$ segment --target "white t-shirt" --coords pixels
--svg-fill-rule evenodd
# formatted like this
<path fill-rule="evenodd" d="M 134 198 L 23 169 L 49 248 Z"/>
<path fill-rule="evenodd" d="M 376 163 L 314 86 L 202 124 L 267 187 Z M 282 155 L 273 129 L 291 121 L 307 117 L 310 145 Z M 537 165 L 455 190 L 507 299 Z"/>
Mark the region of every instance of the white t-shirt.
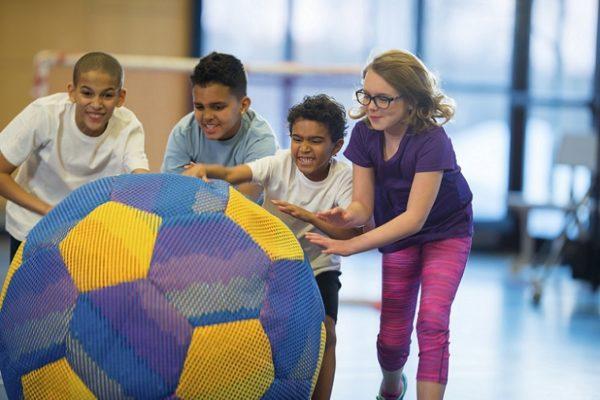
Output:
<path fill-rule="evenodd" d="M 75 122 L 75 104 L 70 101 L 67 93 L 59 93 L 38 99 L 29 105 L 9 123 L 0 135 L 0 151 L 10 164 L 20 167 L 15 180 L 24 189 L 51 205 L 55 205 L 75 189 L 84 184 L 103 177 L 127 173 L 139 168 L 148 169 L 148 161 L 144 149 L 144 133 L 141 123 L 131 111 L 123 107 L 116 108 L 104 133 L 98 137 L 91 137 L 84 134 L 79 130 Z M 6 208 L 6 230 L 17 240 L 24 240 L 31 229 L 42 218 L 39 214 L 32 212 L 9 201 Z"/>
<path fill-rule="evenodd" d="M 347 207 L 352 201 L 352 170 L 348 164 L 332 159 L 327 179 L 317 182 L 310 180 L 298 170 L 289 149 L 279 151 L 273 156 L 266 157 L 247 164 L 252 171 L 253 182 L 261 184 L 264 188 L 265 193 L 264 208 L 279 218 L 288 226 L 298 239 L 303 250 L 313 269 L 314 275 L 331 270 L 340 270 L 340 256 L 321 254 L 322 248 L 308 241 L 305 237 L 306 232 L 313 232 L 324 234 L 313 225 L 280 212 L 269 200 L 282 200 L 296 205 L 312 212 L 324 211 L 336 206 Z"/>

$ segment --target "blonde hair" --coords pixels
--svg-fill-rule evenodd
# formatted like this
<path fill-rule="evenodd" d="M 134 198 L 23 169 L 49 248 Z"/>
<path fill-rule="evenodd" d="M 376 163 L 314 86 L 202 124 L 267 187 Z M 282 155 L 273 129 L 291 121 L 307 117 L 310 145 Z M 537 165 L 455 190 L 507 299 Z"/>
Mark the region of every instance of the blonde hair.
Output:
<path fill-rule="evenodd" d="M 407 103 L 408 111 L 407 122 L 417 133 L 433 126 L 440 126 L 446 123 L 453 117 L 455 108 L 453 100 L 442 93 L 438 86 L 436 78 L 418 58 L 409 52 L 400 50 L 389 50 L 375 57 L 363 70 L 363 80 L 369 69 L 380 76 L 402 96 Z M 366 107 L 361 107 L 349 113 L 351 118 L 358 119 L 365 117 L 366 113 Z M 367 119 L 366 123 L 370 125 Z"/>

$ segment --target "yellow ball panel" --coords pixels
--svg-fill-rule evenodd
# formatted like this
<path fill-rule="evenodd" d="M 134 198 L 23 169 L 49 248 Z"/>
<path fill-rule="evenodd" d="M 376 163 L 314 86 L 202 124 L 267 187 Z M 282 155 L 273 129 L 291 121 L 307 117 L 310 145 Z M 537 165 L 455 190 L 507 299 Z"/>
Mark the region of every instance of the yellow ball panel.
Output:
<path fill-rule="evenodd" d="M 231 187 L 229 191 L 229 199 L 225 214 L 239 225 L 258 245 L 270 258 L 273 261 L 282 259 L 299 260 L 303 260 L 304 254 L 298 242 L 293 234 L 285 224 L 258 205 L 248 200 L 240 193 Z"/>
<path fill-rule="evenodd" d="M 225 400 L 234 399 L 258 399 L 262 397 L 274 380 L 274 368 L 270 343 L 259 321 L 255 319 L 208 326 L 195 329 L 182 372 L 176 394 L 180 399 L 207 399 L 214 400 L 221 399 Z"/>
<path fill-rule="evenodd" d="M 320 343 L 319 356 L 317 364 L 311 383 L 311 396 L 314 391 L 319 374 L 323 358 L 325 348 L 326 336 L 326 328 L 323 322 L 321 325 L 321 339 Z"/>
<path fill-rule="evenodd" d="M 110 201 L 99 206 L 73 228 L 59 246 L 60 251 L 67 267 L 78 289 L 83 292 L 134 280 L 145 278 L 147 275 L 158 230 L 162 220 L 159 216 L 119 203 Z"/>
<path fill-rule="evenodd" d="M 14 256 L 6 275 L 2 289 L 0 293 L 0 310 L 1 310 L 7 291 L 13 276 L 20 267 L 22 263 L 23 250 L 26 242 L 22 242 Z"/>
<path fill-rule="evenodd" d="M 25 399 L 73 399 L 84 400 L 96 398 L 71 368 L 65 358 L 59 360 L 27 374 L 22 377 L 23 394 Z"/>

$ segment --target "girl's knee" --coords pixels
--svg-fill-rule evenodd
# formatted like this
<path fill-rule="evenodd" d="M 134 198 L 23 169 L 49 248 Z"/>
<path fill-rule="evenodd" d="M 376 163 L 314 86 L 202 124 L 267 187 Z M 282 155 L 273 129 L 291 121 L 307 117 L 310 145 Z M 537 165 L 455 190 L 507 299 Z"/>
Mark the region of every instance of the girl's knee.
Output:
<path fill-rule="evenodd" d="M 382 368 L 388 371 L 394 371 L 402 368 L 406 362 L 410 349 L 410 342 L 406 345 L 398 342 L 386 340 L 379 335 L 377 342 L 377 353 L 379 362 Z"/>
<path fill-rule="evenodd" d="M 416 326 L 417 334 L 439 334 L 442 332 L 447 332 L 449 328 L 449 323 L 450 309 L 439 305 L 435 306 L 430 305 L 428 308 L 422 307 L 418 316 Z"/>
<path fill-rule="evenodd" d="M 400 354 L 407 348 L 401 344 L 396 342 L 388 341 L 379 337 L 377 341 L 377 347 L 378 353 L 389 354 Z"/>
<path fill-rule="evenodd" d="M 449 330 L 447 325 L 438 322 L 425 320 L 419 320 L 416 328 L 418 341 L 421 347 L 428 347 L 432 345 L 437 346 L 442 346 L 447 345 L 449 338 Z"/>

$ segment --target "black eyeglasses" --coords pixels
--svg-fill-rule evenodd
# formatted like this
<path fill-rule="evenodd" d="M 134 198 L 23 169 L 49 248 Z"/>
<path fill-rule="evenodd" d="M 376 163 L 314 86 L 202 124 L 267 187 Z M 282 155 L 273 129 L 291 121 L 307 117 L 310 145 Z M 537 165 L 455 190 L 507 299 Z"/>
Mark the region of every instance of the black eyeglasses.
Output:
<path fill-rule="evenodd" d="M 366 93 L 363 88 L 355 92 L 356 99 L 362 106 L 368 106 L 373 100 L 376 107 L 381 109 L 385 109 L 389 108 L 391 103 L 396 100 L 397 100 L 403 97 L 401 96 L 392 97 L 384 95 L 378 95 L 372 96 Z"/>

